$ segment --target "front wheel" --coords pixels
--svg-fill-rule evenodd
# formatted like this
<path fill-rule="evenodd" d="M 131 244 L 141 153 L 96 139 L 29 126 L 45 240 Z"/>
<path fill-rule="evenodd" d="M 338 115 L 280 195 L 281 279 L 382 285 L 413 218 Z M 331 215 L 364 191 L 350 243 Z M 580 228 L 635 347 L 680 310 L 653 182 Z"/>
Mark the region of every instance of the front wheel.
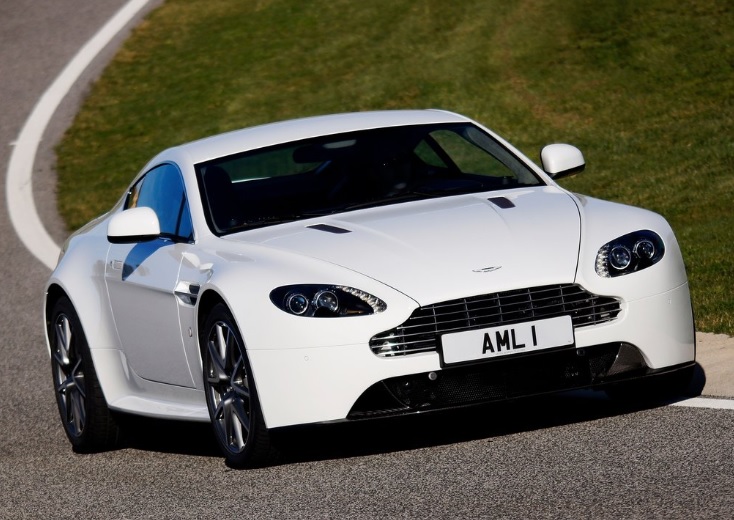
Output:
<path fill-rule="evenodd" d="M 51 350 L 51 363 L 55 395 L 63 427 L 75 451 L 80 452 L 89 452 L 102 451 L 113 448 L 118 444 L 120 437 L 119 428 L 108 408 L 97 377 L 86 338 L 76 311 L 68 298 L 62 297 L 54 305 L 48 321 L 48 334 Z"/>
<path fill-rule="evenodd" d="M 215 436 L 229 466 L 234 467 L 251 467 L 263 465 L 273 462 L 277 454 L 272 446 L 259 403 L 258 397 L 244 343 L 230 312 L 223 304 L 217 304 L 207 318 L 200 339 L 202 353 L 204 386 L 209 413 Z"/>

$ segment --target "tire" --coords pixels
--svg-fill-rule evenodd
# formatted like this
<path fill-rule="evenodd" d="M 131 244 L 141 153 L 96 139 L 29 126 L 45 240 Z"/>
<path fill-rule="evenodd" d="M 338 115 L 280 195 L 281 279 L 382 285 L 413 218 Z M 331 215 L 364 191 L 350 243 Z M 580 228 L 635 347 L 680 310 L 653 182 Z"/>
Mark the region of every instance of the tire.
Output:
<path fill-rule="evenodd" d="M 96 374 L 86 337 L 75 309 L 67 297 L 61 297 L 54 305 L 48 321 L 48 333 L 51 349 L 51 367 L 56 400 L 63 428 L 74 450 L 81 453 L 104 451 L 115 448 L 119 443 L 121 437 L 119 428 L 108 408 Z"/>
<path fill-rule="evenodd" d="M 278 456 L 277 451 L 273 447 L 265 424 L 244 342 L 231 314 L 224 304 L 216 304 L 207 318 L 200 337 L 200 343 L 202 352 L 203 378 L 207 404 L 211 421 L 216 439 L 225 457 L 227 465 L 234 468 L 257 467 L 274 463 Z"/>

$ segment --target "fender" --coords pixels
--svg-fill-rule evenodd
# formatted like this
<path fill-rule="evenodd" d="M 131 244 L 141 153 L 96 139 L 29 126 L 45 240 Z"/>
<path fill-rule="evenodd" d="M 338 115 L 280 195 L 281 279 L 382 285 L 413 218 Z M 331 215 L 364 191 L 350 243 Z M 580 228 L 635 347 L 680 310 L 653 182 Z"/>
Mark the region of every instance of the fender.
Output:
<path fill-rule="evenodd" d="M 100 225 L 84 234 L 80 232 L 69 239 L 67 252 L 60 260 L 52 276 L 46 284 L 44 317 L 47 323 L 53 302 L 48 300 L 55 290 L 61 290 L 71 301 L 78 315 L 86 336 L 91 351 L 102 349 L 120 349 L 119 342 L 108 302 L 104 276 L 105 267 L 103 258 L 106 258 L 106 251 L 99 251 Z M 66 261 L 71 250 L 74 250 L 74 259 L 77 263 L 73 265 Z M 81 269 L 78 263 L 80 258 L 85 258 L 88 262 Z M 47 345 L 50 355 L 50 341 L 47 336 Z"/>

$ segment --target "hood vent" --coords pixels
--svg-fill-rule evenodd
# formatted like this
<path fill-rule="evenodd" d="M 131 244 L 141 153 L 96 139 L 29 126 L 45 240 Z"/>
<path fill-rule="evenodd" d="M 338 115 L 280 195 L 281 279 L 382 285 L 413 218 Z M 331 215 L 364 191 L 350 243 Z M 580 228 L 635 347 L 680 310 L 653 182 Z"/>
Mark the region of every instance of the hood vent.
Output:
<path fill-rule="evenodd" d="M 500 208 L 505 209 L 514 208 L 515 204 L 510 200 L 505 197 L 494 197 L 487 199 L 491 202 Z"/>
<path fill-rule="evenodd" d="M 350 233 L 351 231 L 346 229 L 326 224 L 317 224 L 315 225 L 307 226 L 308 228 L 335 234 L 339 234 Z"/>

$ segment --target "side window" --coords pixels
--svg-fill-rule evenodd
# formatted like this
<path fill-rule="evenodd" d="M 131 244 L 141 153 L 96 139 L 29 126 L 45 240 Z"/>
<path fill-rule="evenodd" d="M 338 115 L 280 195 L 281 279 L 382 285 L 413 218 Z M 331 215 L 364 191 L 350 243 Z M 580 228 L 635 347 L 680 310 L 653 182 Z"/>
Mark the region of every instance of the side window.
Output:
<path fill-rule="evenodd" d="M 132 187 L 125 204 L 125 209 L 136 207 L 149 207 L 154 210 L 158 217 L 162 235 L 187 241 L 193 238 L 192 224 L 181 174 L 176 167 L 170 164 L 164 164 L 150 171 Z"/>

